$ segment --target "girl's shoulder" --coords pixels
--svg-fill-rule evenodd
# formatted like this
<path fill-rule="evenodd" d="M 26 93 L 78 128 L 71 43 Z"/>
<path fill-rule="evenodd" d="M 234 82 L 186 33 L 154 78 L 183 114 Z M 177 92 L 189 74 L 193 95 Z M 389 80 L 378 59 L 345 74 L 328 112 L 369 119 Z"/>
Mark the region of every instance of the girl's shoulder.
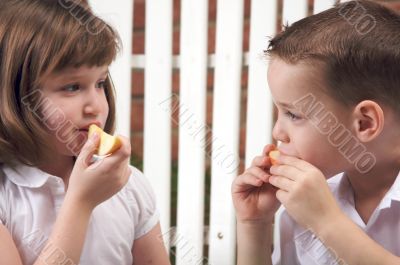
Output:
<path fill-rule="evenodd" d="M 129 199 L 134 200 L 140 203 L 144 203 L 154 205 L 155 203 L 155 194 L 149 180 L 140 170 L 135 167 L 130 165 L 129 168 L 131 172 L 128 182 L 125 186 L 120 192 L 122 196 L 129 197 Z"/>

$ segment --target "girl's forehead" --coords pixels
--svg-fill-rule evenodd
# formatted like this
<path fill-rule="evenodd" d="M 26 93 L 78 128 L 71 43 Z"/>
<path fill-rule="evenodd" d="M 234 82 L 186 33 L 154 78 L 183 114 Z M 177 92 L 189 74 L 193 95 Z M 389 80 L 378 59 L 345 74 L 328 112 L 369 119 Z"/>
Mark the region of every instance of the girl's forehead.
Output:
<path fill-rule="evenodd" d="M 108 65 L 100 66 L 91 66 L 83 65 L 85 66 L 77 67 L 68 67 L 52 73 L 49 75 L 49 79 L 53 79 L 74 78 L 82 78 L 89 75 L 99 75 L 97 74 L 106 75 L 108 72 Z"/>

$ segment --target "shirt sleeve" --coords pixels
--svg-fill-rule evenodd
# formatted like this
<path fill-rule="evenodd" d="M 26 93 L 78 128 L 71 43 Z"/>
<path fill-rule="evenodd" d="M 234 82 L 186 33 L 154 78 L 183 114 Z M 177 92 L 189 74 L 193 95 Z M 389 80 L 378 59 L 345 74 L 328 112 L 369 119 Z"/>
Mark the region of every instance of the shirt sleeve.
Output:
<path fill-rule="evenodd" d="M 142 172 L 135 168 L 130 166 L 132 172 L 128 184 L 130 189 L 129 194 L 134 195 L 134 203 L 132 204 L 135 223 L 135 240 L 141 237 L 146 234 L 155 227 L 159 220 L 159 212 L 157 208 L 156 202 L 156 198 L 153 190 L 149 182 L 145 177 Z"/>
<path fill-rule="evenodd" d="M 277 265 L 294 264 L 299 264 L 297 257 L 296 247 L 294 241 L 294 235 L 295 223 L 287 213 L 285 209 L 277 220 L 275 221 L 279 223 L 279 228 L 278 235 L 274 239 L 274 248 L 272 256 L 272 264 Z"/>

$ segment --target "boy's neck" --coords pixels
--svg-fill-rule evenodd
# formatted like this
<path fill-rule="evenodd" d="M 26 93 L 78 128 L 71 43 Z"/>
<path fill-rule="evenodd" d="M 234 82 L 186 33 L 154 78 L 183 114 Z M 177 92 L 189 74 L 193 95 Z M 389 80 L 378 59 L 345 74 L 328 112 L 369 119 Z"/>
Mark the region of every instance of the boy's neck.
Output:
<path fill-rule="evenodd" d="M 348 172 L 346 174 L 354 193 L 355 208 L 365 223 L 367 223 L 370 217 L 385 195 L 391 187 L 399 174 L 400 166 L 396 163 L 394 164 L 385 164 L 375 165 L 373 169 L 368 173 Z"/>

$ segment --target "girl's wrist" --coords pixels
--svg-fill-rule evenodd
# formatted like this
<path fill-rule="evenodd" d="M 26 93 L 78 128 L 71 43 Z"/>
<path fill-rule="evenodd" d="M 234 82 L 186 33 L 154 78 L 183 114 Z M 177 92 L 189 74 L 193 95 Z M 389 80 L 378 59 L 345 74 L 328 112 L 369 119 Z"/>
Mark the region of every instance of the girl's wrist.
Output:
<path fill-rule="evenodd" d="M 95 205 L 93 205 L 87 201 L 82 199 L 82 200 L 79 199 L 67 192 L 64 200 L 63 207 L 70 207 L 75 209 L 73 210 L 76 210 L 80 212 L 91 214 L 95 207 Z"/>

